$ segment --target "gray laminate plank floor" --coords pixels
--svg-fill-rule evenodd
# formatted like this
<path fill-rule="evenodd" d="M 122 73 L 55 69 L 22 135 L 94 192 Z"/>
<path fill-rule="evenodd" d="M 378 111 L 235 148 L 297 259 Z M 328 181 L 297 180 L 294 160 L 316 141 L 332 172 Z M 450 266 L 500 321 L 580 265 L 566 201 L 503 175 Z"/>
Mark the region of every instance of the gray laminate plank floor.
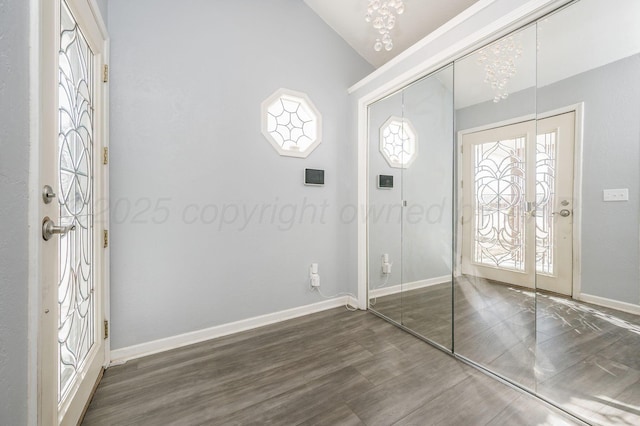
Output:
<path fill-rule="evenodd" d="M 106 371 L 86 414 L 83 425 L 414 425 L 545 425 L 574 424 L 532 397 L 506 386 L 369 313 L 338 308 L 131 361 Z M 627 388 L 625 396 L 633 397 L 633 391 Z"/>
<path fill-rule="evenodd" d="M 475 277 L 465 276 L 458 279 L 453 287 L 454 299 L 454 341 L 456 353 L 552 401 L 562 407 L 598 425 L 640 425 L 640 316 L 580 302 L 565 297 L 539 292 Z M 448 346 L 447 333 L 438 327 L 451 321 L 446 315 L 446 309 L 451 307 L 451 282 L 377 298 L 373 309 L 430 339 Z M 513 418 L 519 414 L 511 409 L 512 415 L 503 414 L 499 419 Z M 416 410 L 413 416 L 419 416 L 420 410 Z"/>

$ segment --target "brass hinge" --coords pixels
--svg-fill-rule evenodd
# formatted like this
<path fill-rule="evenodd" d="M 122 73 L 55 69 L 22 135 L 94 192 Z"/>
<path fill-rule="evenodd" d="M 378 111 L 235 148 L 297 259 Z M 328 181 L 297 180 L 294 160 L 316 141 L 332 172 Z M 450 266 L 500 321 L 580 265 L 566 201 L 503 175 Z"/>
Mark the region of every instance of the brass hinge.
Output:
<path fill-rule="evenodd" d="M 103 147 L 103 164 L 106 165 L 107 165 L 109 160 L 109 156 L 108 147 Z"/>
<path fill-rule="evenodd" d="M 109 78 L 109 68 L 107 64 L 104 64 L 103 67 L 103 82 L 106 83 L 108 82 Z"/>
<path fill-rule="evenodd" d="M 108 320 L 104 320 L 104 334 L 103 332 L 104 339 L 107 339 L 109 336 L 109 322 Z"/>
<path fill-rule="evenodd" d="M 103 233 L 103 247 L 106 248 L 107 248 L 109 243 L 109 239 L 108 230 L 104 230 Z"/>

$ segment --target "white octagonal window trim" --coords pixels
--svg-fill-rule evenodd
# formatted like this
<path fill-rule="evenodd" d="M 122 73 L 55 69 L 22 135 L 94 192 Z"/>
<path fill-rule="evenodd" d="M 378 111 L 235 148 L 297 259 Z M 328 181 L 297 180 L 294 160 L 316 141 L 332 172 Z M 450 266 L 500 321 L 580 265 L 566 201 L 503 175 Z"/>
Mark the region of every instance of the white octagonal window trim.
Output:
<path fill-rule="evenodd" d="M 262 132 L 265 137 L 278 152 L 282 156 L 305 158 L 321 143 L 322 129 L 321 115 L 309 98 L 305 93 L 281 88 L 268 97 L 262 104 Z"/>
<path fill-rule="evenodd" d="M 390 166 L 396 168 L 408 168 L 415 159 L 417 155 L 418 146 L 417 139 L 417 133 L 413 125 L 408 119 L 395 116 L 391 116 L 387 120 L 380 128 L 380 141 L 379 150 Z"/>

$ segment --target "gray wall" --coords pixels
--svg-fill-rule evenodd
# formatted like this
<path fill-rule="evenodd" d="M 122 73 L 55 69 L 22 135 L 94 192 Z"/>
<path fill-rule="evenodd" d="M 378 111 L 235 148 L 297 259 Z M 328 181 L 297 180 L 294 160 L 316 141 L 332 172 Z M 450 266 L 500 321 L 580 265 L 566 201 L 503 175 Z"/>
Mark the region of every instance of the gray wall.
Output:
<path fill-rule="evenodd" d="M 96 0 L 96 2 L 100 10 L 100 12 L 105 23 L 106 24 L 108 25 L 108 0 Z"/>
<path fill-rule="evenodd" d="M 28 249 L 27 236 L 29 133 L 29 45 L 29 2 L 22 0 L 0 0 L 0 118 L 0 196 L 2 200 L 0 204 L 0 282 L 0 425 L 22 425 L 27 423 L 27 367 L 28 351 L 27 328 Z"/>
<path fill-rule="evenodd" d="M 356 163 L 355 141 L 351 137 L 354 120 L 345 89 L 371 71 L 371 67 L 302 2 L 291 0 L 246 0 L 241 2 L 194 0 L 178 3 L 169 0 L 109 1 L 109 26 L 111 38 L 111 150 L 112 252 L 111 289 L 112 345 L 115 349 L 323 300 L 308 288 L 308 267 L 311 262 L 319 262 L 323 293 L 330 295 L 344 291 L 355 291 L 356 250 L 351 238 L 356 225 L 349 203 L 355 203 L 355 182 L 348 179 Z M 279 156 L 260 132 L 260 103 L 280 87 L 306 92 L 323 116 L 323 142 L 306 160 Z M 302 182 L 304 167 L 326 169 L 325 187 L 305 187 Z"/>
<path fill-rule="evenodd" d="M 523 116 L 533 112 L 533 105 L 541 113 L 584 101 L 582 221 L 582 293 L 603 297 L 634 304 L 640 304 L 640 276 L 639 229 L 638 220 L 640 209 L 640 121 L 640 79 L 640 54 L 613 63 L 572 77 L 538 89 L 530 88 L 509 96 L 508 100 L 495 104 L 488 102 L 465 108 L 456 112 L 457 128 L 461 130 Z M 628 188 L 631 199 L 627 202 L 602 202 L 602 190 L 613 188 Z M 543 56 L 538 62 L 538 66 L 548 66 Z"/>
<path fill-rule="evenodd" d="M 448 73 L 450 81 L 453 71 L 450 67 L 407 88 L 402 92 L 373 104 L 370 109 L 369 186 L 369 257 L 370 288 L 376 288 L 440 277 L 451 273 L 452 228 L 453 132 L 453 94 L 437 77 Z M 407 118 L 415 128 L 418 140 L 418 153 L 413 163 L 407 169 L 391 168 L 379 150 L 379 129 L 391 115 Z M 381 174 L 394 176 L 394 189 L 377 189 L 377 176 Z M 387 252 L 393 265 L 392 274 L 387 278 L 381 274 L 381 256 Z M 400 207 L 402 200 L 407 200 L 408 206 L 402 211 Z"/>

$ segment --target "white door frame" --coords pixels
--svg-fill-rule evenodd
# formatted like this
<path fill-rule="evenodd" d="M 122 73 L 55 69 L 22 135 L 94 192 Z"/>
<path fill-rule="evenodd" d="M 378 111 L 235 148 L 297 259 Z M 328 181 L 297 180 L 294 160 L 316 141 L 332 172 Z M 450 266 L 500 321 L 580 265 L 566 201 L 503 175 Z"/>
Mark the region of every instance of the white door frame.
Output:
<path fill-rule="evenodd" d="M 573 192 L 573 224 L 572 228 L 573 238 L 572 275 L 572 298 L 581 299 L 581 257 L 582 235 L 581 231 L 582 211 L 582 165 L 583 137 L 584 103 L 577 103 L 541 113 L 528 115 L 458 131 L 456 141 L 456 152 L 458 156 L 461 151 L 462 139 L 464 135 L 494 128 L 506 126 L 526 121 L 539 120 L 571 112 L 575 112 L 574 147 Z M 462 252 L 454 254 L 456 258 L 454 276 L 461 276 L 460 268 Z M 458 161 L 457 180 L 456 184 L 459 191 L 461 186 L 462 172 L 462 162 Z M 462 247 L 462 232 L 456 232 L 456 247 Z M 461 229 L 461 218 L 458 214 L 455 221 L 457 229 Z M 458 203 L 458 212 L 460 207 Z"/>
<path fill-rule="evenodd" d="M 57 383 L 57 374 L 50 371 L 43 371 L 43 337 L 47 331 L 41 319 L 45 305 L 44 300 L 52 295 L 45 295 L 43 260 L 41 248 L 43 210 L 40 165 L 43 160 L 41 153 L 48 134 L 50 144 L 51 137 L 58 134 L 57 124 L 58 106 L 56 101 L 58 88 L 57 43 L 59 36 L 59 20 L 57 2 L 50 0 L 28 0 L 30 8 L 29 32 L 30 46 L 30 138 L 28 219 L 29 227 L 28 336 L 28 389 L 27 408 L 29 425 L 40 425 L 57 424 L 57 401 L 44 400 L 42 390 Z M 97 103 L 101 106 L 100 115 L 95 117 L 95 156 L 102 159 L 102 147 L 109 147 L 108 122 L 108 84 L 100 84 L 95 94 Z M 109 226 L 108 208 L 109 180 L 108 165 L 101 172 L 103 179 L 96 180 L 95 189 L 102 194 L 96 201 L 95 237 Z M 69 0 L 73 3 L 80 4 L 90 17 L 81 17 L 77 19 L 92 19 L 97 23 L 102 51 L 102 63 L 108 63 L 109 53 L 109 36 L 96 0 Z M 103 284 L 102 311 L 105 319 L 109 320 L 109 252 L 106 248 L 101 268 L 95 272 Z M 104 367 L 109 364 L 110 344 L 108 338 L 104 343 Z M 102 217 L 98 217 L 100 207 L 102 207 Z"/>

